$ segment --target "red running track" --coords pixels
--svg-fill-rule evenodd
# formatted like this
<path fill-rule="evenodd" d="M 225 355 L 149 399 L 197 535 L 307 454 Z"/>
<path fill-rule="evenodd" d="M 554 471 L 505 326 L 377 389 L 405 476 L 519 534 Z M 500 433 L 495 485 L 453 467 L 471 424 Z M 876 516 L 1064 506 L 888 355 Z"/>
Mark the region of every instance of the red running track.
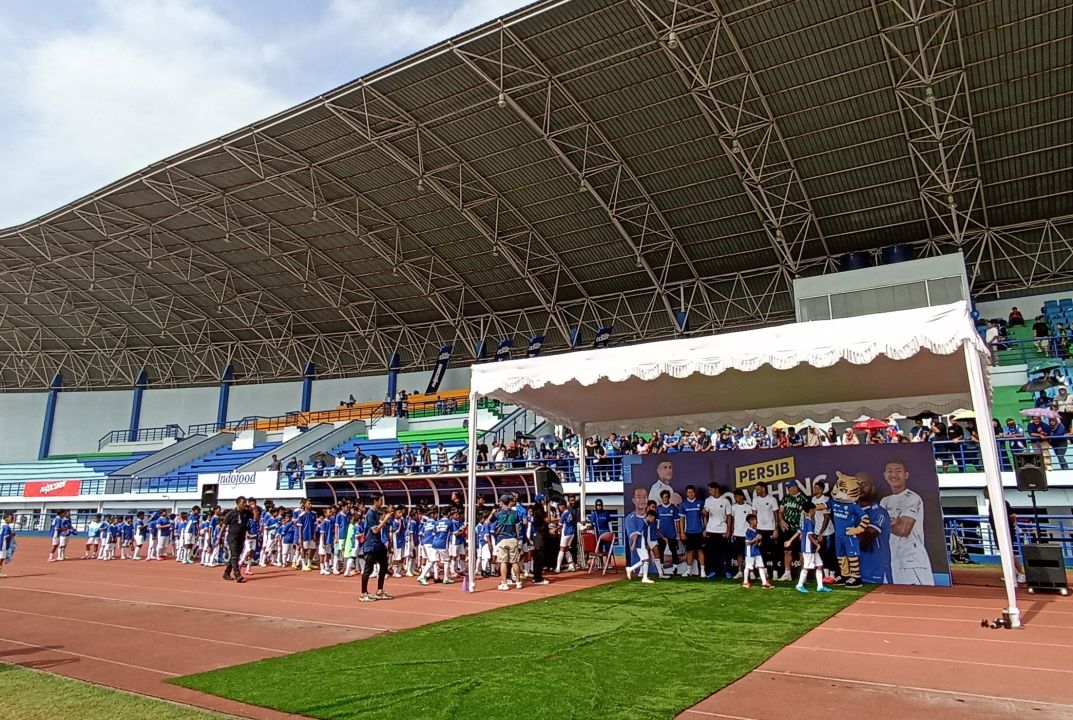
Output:
<path fill-rule="evenodd" d="M 209 569 L 194 565 L 180 566 L 173 561 L 153 562 L 68 560 L 49 564 L 47 538 L 20 538 L 17 556 L 0 585 L 0 661 L 59 673 L 87 681 L 243 717 L 271 720 L 296 716 L 239 703 L 168 684 L 169 678 L 360 639 L 580 589 L 623 577 L 575 573 L 553 577 L 551 585 L 499 593 L 494 580 L 479 582 L 476 594 L 462 593 L 461 584 L 420 586 L 412 578 L 388 579 L 387 588 L 397 599 L 366 604 L 358 603 L 358 578 L 329 577 L 274 568 L 257 568 L 244 585 L 222 581 L 222 568 Z M 69 555 L 78 556 L 81 549 L 71 546 Z"/>
<path fill-rule="evenodd" d="M 981 619 L 998 617 L 1006 602 L 997 571 L 964 571 L 955 575 L 955 588 L 880 587 L 777 653 L 748 675 L 679 715 L 679 720 L 783 720 L 789 715 L 812 718 L 853 716 L 955 720 L 1070 720 L 1073 716 L 1073 601 L 1063 596 L 1018 592 L 1025 628 L 1018 630 L 993 630 L 981 627 Z"/>

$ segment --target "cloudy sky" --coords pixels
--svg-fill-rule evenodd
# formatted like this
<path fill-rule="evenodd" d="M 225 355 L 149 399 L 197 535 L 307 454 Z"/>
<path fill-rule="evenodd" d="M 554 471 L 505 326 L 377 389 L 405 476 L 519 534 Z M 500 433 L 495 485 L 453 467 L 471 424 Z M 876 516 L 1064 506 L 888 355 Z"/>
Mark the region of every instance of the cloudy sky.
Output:
<path fill-rule="evenodd" d="M 527 4 L 526 0 L 249 0 L 222 3 L 199 0 L 51 0 L 47 2 L 0 2 L 0 228 L 13 226 L 42 215 L 164 157 L 213 138 L 308 99 L 420 49 Z"/>

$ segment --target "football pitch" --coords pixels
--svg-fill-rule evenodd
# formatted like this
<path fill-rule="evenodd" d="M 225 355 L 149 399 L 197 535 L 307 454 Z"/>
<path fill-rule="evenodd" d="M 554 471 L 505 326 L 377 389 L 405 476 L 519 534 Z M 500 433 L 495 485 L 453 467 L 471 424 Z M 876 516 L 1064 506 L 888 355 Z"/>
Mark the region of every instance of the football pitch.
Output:
<path fill-rule="evenodd" d="M 621 581 L 573 593 L 344 644 L 180 678 L 174 683 L 243 702 L 319 719 L 365 718 L 412 720 L 416 718 L 551 719 L 599 717 L 667 720 L 750 671 L 776 652 L 867 592 L 838 588 L 830 594 L 799 594 L 787 583 L 774 590 L 744 589 L 732 582 L 672 581 L 645 586 Z"/>

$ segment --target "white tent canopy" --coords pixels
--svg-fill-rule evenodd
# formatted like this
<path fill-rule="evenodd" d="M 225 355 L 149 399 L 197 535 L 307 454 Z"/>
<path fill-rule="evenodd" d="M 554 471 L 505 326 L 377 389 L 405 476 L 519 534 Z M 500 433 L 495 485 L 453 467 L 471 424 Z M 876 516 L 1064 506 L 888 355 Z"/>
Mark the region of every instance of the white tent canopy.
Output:
<path fill-rule="evenodd" d="M 732 424 L 798 422 L 806 418 L 856 417 L 862 415 L 885 418 L 893 412 L 910 415 L 926 410 L 946 413 L 972 404 L 962 347 L 967 346 L 984 358 L 986 349 L 969 318 L 965 302 L 950 305 L 853 318 L 787 325 L 722 335 L 675 340 L 473 366 L 471 388 L 479 394 L 526 407 L 556 423 L 600 433 Z"/>
<path fill-rule="evenodd" d="M 666 341 L 473 366 L 471 371 L 470 448 L 476 447 L 476 399 L 483 395 L 528 408 L 556 423 L 570 426 L 579 432 L 646 431 L 655 427 L 698 427 L 730 422 L 738 424 L 866 415 L 883 418 L 894 412 L 910 415 L 926 410 L 944 413 L 971 407 L 979 417 L 990 417 L 990 392 L 984 368 L 989 354 L 971 319 L 968 303 L 961 303 L 843 319 L 794 324 L 719 335 Z M 1015 595 L 1016 586 L 1007 519 L 1000 511 L 995 517 L 1012 624 L 1020 625 Z M 1002 507 L 1002 491 L 996 444 L 990 422 L 978 426 L 989 494 Z M 470 452 L 470 548 L 474 540 L 476 477 L 475 452 Z M 585 513 L 585 468 L 583 455 L 579 459 L 581 474 L 581 512 Z M 475 569 L 471 552 L 470 578 Z"/>

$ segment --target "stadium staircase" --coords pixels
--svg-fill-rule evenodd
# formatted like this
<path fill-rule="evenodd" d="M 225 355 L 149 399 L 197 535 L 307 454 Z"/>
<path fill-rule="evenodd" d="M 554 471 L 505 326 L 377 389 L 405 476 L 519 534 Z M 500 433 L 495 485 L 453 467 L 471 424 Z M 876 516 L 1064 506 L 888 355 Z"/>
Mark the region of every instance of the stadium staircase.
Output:
<path fill-rule="evenodd" d="M 346 440 L 355 436 L 356 432 L 365 428 L 365 422 L 354 420 L 337 427 L 332 423 L 322 423 L 275 447 L 271 450 L 236 468 L 236 472 L 253 472 L 265 470 L 271 462 L 271 455 L 276 454 L 285 465 L 290 458 L 302 459 L 309 467 L 311 456 L 319 452 L 328 452 Z"/>

